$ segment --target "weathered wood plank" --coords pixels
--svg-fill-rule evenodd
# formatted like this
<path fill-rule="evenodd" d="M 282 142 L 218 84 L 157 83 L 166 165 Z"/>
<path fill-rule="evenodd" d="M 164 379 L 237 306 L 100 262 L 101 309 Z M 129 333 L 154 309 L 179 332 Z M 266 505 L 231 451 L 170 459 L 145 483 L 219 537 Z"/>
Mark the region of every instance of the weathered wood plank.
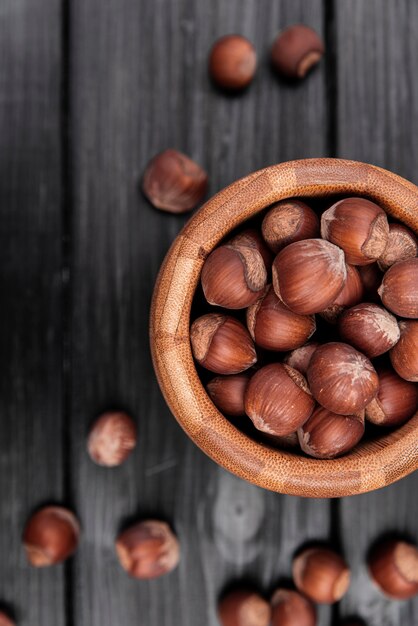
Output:
<path fill-rule="evenodd" d="M 0 9 L 0 45 L 1 71 L 0 125 L 1 147 L 0 174 L 0 202 L 2 223 L 0 235 L 0 264 L 2 268 L 2 303 L 0 311 L 0 409 L 1 421 L 0 456 L 0 599 L 15 609 L 21 625 L 40 626 L 64 626 L 64 566 L 36 571 L 27 565 L 21 543 L 21 533 L 29 511 L 46 501 L 61 501 L 63 494 L 62 447 L 62 393 L 61 228 L 60 114 L 61 60 L 61 3 L 57 0 L 3 0 Z"/>
<path fill-rule="evenodd" d="M 339 127 L 337 141 L 340 156 L 375 163 L 418 183 L 418 86 L 415 67 L 418 56 L 418 4 L 412 0 L 371 0 L 367 2 L 355 0 L 336 4 L 338 54 L 337 58 L 338 112 Z M 418 474 L 373 494 L 342 500 L 342 535 L 348 557 L 353 565 L 353 585 L 342 606 L 344 612 L 359 612 L 370 626 L 393 626 L 418 623 L 418 601 L 400 603 L 386 601 L 371 585 L 365 566 L 365 556 L 371 543 L 382 533 L 395 530 L 408 533 L 418 540 L 417 520 L 418 516 Z"/>
<path fill-rule="evenodd" d="M 77 557 L 75 572 L 75 622 L 80 626 L 92 624 L 130 626 L 139 619 L 146 626 L 216 624 L 215 611 L 216 596 L 228 581 L 243 576 L 254 577 L 268 589 L 280 576 L 289 576 L 292 551 L 308 538 L 329 536 L 329 502 L 307 501 L 266 493 L 226 474 L 194 447 L 172 419 L 155 382 L 148 350 L 148 313 L 153 284 L 162 258 L 185 219 L 164 215 L 151 208 L 138 192 L 138 178 L 150 156 L 169 146 L 184 150 L 210 171 L 210 194 L 254 169 L 282 160 L 326 154 L 324 65 L 301 86 L 282 85 L 272 74 L 265 59 L 270 42 L 279 28 L 301 20 L 322 31 L 322 2 L 238 0 L 221 1 L 121 0 L 117 6 L 109 0 L 75 0 L 72 4 L 72 94 L 74 198 L 73 262 L 73 409 L 72 413 L 74 493 L 83 521 L 86 540 Z M 183 543 L 182 566 L 169 577 L 151 583 L 128 580 L 116 561 L 112 543 L 120 523 L 129 517 L 151 515 L 162 515 L 172 521 Z M 126 465 L 116 470 L 98 469 L 87 458 L 83 443 L 89 423 L 100 409 L 112 405 L 127 407 L 139 421 L 139 449 Z M 229 32 L 242 32 L 254 41 L 260 54 L 260 69 L 255 83 L 243 97 L 224 97 L 210 85 L 206 68 L 208 51 L 215 38 Z"/>

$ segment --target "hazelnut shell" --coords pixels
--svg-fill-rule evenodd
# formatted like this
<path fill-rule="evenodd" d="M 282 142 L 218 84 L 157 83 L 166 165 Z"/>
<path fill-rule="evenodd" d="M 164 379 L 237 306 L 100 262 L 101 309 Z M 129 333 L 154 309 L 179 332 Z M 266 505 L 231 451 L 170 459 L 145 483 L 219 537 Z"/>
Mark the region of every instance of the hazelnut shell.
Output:
<path fill-rule="evenodd" d="M 288 78 L 299 79 L 303 78 L 320 60 L 324 53 L 324 43 L 318 34 L 311 28 L 302 24 L 295 24 L 284 30 L 276 37 L 271 50 L 271 57 L 272 63 L 276 70 L 282 75 Z"/>
<path fill-rule="evenodd" d="M 269 605 L 258 593 L 248 590 L 235 590 L 224 596 L 219 603 L 218 608 L 218 615 L 221 626 L 270 626 L 271 610 Z"/>
<path fill-rule="evenodd" d="M 126 460 L 136 446 L 137 438 L 137 431 L 135 423 L 131 417 L 123 412 L 112 411 L 114 412 L 107 412 L 100 416 L 93 425 L 90 431 L 87 444 L 89 454 L 92 460 L 99 465 L 110 467 L 118 466 Z"/>
<path fill-rule="evenodd" d="M 352 307 L 343 312 L 338 320 L 338 329 L 342 340 L 350 344 L 369 358 L 374 358 L 390 350 L 398 341 L 400 337 L 400 330 L 396 318 L 384 308 L 376 304 L 363 302 Z"/>
<path fill-rule="evenodd" d="M 378 292 L 385 307 L 395 314 L 403 318 L 414 319 L 418 318 L 418 258 L 410 258 L 392 265 L 385 273 L 380 287 Z"/>
<path fill-rule="evenodd" d="M 74 514 L 69 510 L 60 506 L 48 506 L 40 509 L 31 516 L 26 524 L 23 535 L 23 541 L 29 563 L 35 567 L 43 567 L 50 566 L 63 561 L 70 557 L 75 551 L 78 544 L 80 532 L 80 525 Z"/>
<path fill-rule="evenodd" d="M 218 376 L 212 379 L 208 384 L 206 388 L 209 395 L 215 405 L 222 413 L 233 416 L 241 416 L 245 415 L 244 395 L 250 378 L 247 373 L 227 376 Z"/>
<path fill-rule="evenodd" d="M 0 611 L 0 626 L 15 626 L 15 621 L 13 621 L 7 614 L 2 611 Z"/>
<path fill-rule="evenodd" d="M 288 199 L 278 202 L 271 207 L 262 222 L 262 231 L 263 237 L 273 252 L 277 254 L 282 249 L 291 243 L 302 240 L 319 237 L 320 230 L 319 219 L 315 212 L 306 204 L 299 200 Z"/>
<path fill-rule="evenodd" d="M 215 84 L 224 89 L 232 91 L 242 90 L 250 84 L 254 77 L 257 65 L 257 56 L 254 48 L 250 41 L 239 35 L 226 35 L 216 41 L 211 50 L 209 61 L 209 72 L 211 77 Z"/>
<path fill-rule="evenodd" d="M 271 626 L 316 626 L 316 611 L 315 607 L 311 601 L 300 593 L 296 591 L 285 589 L 277 589 L 271 598 L 272 614 Z"/>
<path fill-rule="evenodd" d="M 361 439 L 364 433 L 364 412 L 358 415 L 339 415 L 331 412 L 320 406 L 318 406 L 308 420 L 298 429 L 298 434 L 300 446 L 304 452 L 310 456 L 320 459 L 329 459 L 338 457 L 350 451 Z"/>
<path fill-rule="evenodd" d="M 396 427 L 401 425 L 411 418 L 418 409 L 418 386 L 414 383 L 406 381 L 400 377 L 390 368 L 378 368 L 377 371 L 379 378 L 379 390 L 377 395 L 366 408 L 366 416 L 368 421 L 380 426 Z"/>
<path fill-rule="evenodd" d="M 390 350 L 389 354 L 392 365 L 399 376 L 408 381 L 413 382 L 418 382 L 418 321 L 399 321 L 400 334 L 400 338 L 396 345 Z"/>
<path fill-rule="evenodd" d="M 391 266 L 400 261 L 418 256 L 418 242 L 416 237 L 412 231 L 402 224 L 389 224 L 389 233 L 388 242 L 384 251 L 378 261 L 378 265 L 381 270 L 385 271 Z"/>
<path fill-rule="evenodd" d="M 314 602 L 321 604 L 331 604 L 337 602 L 344 596 L 348 589 L 350 582 L 350 571 L 342 556 L 330 549 L 323 547 L 313 547 L 304 550 L 296 556 L 293 562 L 293 577 L 297 588 Z"/>
<path fill-rule="evenodd" d="M 283 363 L 284 363 L 299 371 L 302 375 L 306 376 L 307 371 L 310 360 L 312 356 L 316 349 L 320 344 L 316 342 L 308 342 L 303 346 L 294 350 L 288 354 L 283 358 Z"/>
<path fill-rule="evenodd" d="M 387 596 L 393 599 L 403 600 L 414 597 L 418 594 L 418 550 L 416 546 L 407 542 L 394 539 L 385 539 L 378 543 L 372 550 L 369 556 L 368 561 L 369 572 L 372 579 L 379 589 Z"/>
<path fill-rule="evenodd" d="M 325 319 L 329 323 L 335 324 L 338 318 L 344 310 L 362 301 L 364 294 L 364 287 L 359 273 L 356 267 L 346 264 L 347 278 L 344 287 L 333 303 L 326 309 L 320 313 L 321 317 Z"/>
<path fill-rule="evenodd" d="M 231 239 L 229 243 L 233 245 L 242 246 L 242 245 L 257 249 L 263 259 L 266 269 L 267 275 L 271 271 L 271 267 L 273 259 L 273 254 L 270 250 L 260 234 L 259 231 L 253 228 L 249 228 L 242 231 Z"/>

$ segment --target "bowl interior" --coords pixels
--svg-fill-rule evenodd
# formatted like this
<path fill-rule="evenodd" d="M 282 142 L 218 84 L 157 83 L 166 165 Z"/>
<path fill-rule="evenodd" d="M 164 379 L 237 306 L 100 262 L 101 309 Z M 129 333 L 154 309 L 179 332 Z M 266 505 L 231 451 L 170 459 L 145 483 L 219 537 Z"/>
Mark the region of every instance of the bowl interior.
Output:
<path fill-rule="evenodd" d="M 309 458 L 300 453 L 275 448 L 254 428 L 249 420 L 229 420 L 216 409 L 206 393 L 204 383 L 208 376 L 205 370 L 196 367 L 191 352 L 189 338 L 190 320 L 209 310 L 199 295 L 199 281 L 201 268 L 209 252 L 234 231 L 257 221 L 268 206 L 280 199 L 294 197 L 306 198 L 314 208 L 325 208 L 340 197 L 350 195 L 364 196 L 380 204 L 393 219 L 399 220 L 418 232 L 418 188 L 400 177 L 370 165 L 354 162 L 329 159 L 312 159 L 272 166 L 234 183 L 209 200 L 191 220 L 176 239 L 163 264 L 155 289 L 151 314 L 151 346 L 155 370 L 163 393 L 175 417 L 193 440 L 218 463 L 243 478 L 266 488 L 285 493 L 313 497 L 326 497 L 350 495 L 382 487 L 418 468 L 418 450 L 415 442 L 418 428 L 418 414 L 402 427 L 395 430 L 376 434 L 373 429 L 371 438 L 366 437 L 350 454 L 337 459 L 323 461 Z"/>

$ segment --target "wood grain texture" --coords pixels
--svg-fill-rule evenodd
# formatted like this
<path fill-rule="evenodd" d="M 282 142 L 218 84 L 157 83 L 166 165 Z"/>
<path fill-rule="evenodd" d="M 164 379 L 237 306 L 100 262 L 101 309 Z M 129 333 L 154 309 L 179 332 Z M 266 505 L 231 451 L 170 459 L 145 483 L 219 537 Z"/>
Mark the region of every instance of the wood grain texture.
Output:
<path fill-rule="evenodd" d="M 47 570 L 34 570 L 27 565 L 21 541 L 22 530 L 29 512 L 43 502 L 60 501 L 63 495 L 62 415 L 61 255 L 60 86 L 61 75 L 60 4 L 57 0 L 3 0 L 0 9 L 0 43 L 1 73 L 0 124 L 1 146 L 0 169 L 0 207 L 1 212 L 0 253 L 2 301 L 0 311 L 0 406 L 1 424 L 0 449 L 0 600 L 15 609 L 19 624 L 27 626 L 61 626 L 65 625 L 63 566 Z"/>
<path fill-rule="evenodd" d="M 365 2 L 355 0 L 349 3 L 336 3 L 336 24 L 338 83 L 338 136 L 339 156 L 347 158 L 362 158 L 392 170 L 416 183 L 418 182 L 418 86 L 415 67 L 418 56 L 418 5 L 414 0 Z M 353 585 L 341 608 L 342 613 L 361 613 L 369 626 L 390 626 L 418 623 L 418 601 L 402 602 L 389 602 L 371 585 L 364 563 L 365 556 L 371 543 L 383 533 L 397 530 L 408 534 L 418 541 L 418 503 L 417 499 L 418 477 L 417 473 L 396 484 L 372 494 L 343 500 L 341 504 L 341 534 L 346 552 L 353 567 Z"/>
<path fill-rule="evenodd" d="M 117 7 L 109 0 L 77 0 L 72 3 L 72 74 L 73 164 L 75 195 L 73 235 L 73 406 L 72 410 L 74 493 L 84 526 L 85 540 L 76 559 L 74 577 L 76 625 L 131 626 L 139 617 L 144 625 L 216 626 L 216 597 L 228 582 L 246 576 L 262 583 L 267 592 L 275 580 L 290 573 L 290 553 L 309 536 L 329 537 L 329 504 L 325 501 L 303 501 L 262 491 L 224 472 L 201 453 L 179 428 L 165 404 L 154 377 L 148 347 L 149 304 L 156 275 L 166 251 L 186 219 L 160 213 L 150 207 L 138 191 L 139 177 L 151 155 L 169 146 L 183 150 L 208 169 L 210 176 L 210 195 L 241 176 L 271 162 L 326 153 L 325 137 L 317 130 L 325 125 L 324 65 L 319 67 L 301 87 L 282 86 L 265 63 L 268 45 L 279 28 L 296 21 L 305 21 L 322 32 L 322 2 L 266 0 L 261 11 L 258 0 L 218 0 L 208 3 L 195 0 L 120 1 Z M 181 540 L 183 557 L 179 569 L 166 578 L 148 583 L 128 579 L 117 563 L 112 545 L 119 525 L 125 520 L 152 514 L 171 520 Z M 209 82 L 206 67 L 208 51 L 215 38 L 231 31 L 242 32 L 254 41 L 260 54 L 260 70 L 254 86 L 242 97 L 231 98 L 217 92 Z M 139 421 L 139 448 L 125 466 L 111 472 L 94 466 L 85 454 L 84 439 L 89 423 L 98 411 L 111 405 L 129 409 Z M 325 621 L 329 615 L 327 607 L 321 612 Z"/>

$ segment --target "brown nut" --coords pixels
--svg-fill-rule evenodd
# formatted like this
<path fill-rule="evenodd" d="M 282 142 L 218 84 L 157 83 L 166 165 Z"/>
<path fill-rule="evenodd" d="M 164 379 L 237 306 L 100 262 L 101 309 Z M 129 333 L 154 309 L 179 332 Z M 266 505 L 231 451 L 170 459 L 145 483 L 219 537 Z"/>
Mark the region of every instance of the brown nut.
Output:
<path fill-rule="evenodd" d="M 60 506 L 47 506 L 35 512 L 29 519 L 23 532 L 23 541 L 28 561 L 33 567 L 45 567 L 64 561 L 74 553 L 78 545 L 80 530 L 80 525 L 74 514 L 69 510 Z"/>
<path fill-rule="evenodd" d="M 135 423 L 130 416 L 123 412 L 115 411 L 103 413 L 93 425 L 90 431 L 87 444 L 89 454 L 92 460 L 99 465 L 110 467 L 118 466 L 126 460 L 136 446 L 137 438 L 137 431 Z"/>
<path fill-rule="evenodd" d="M 418 594 L 418 550 L 415 545 L 407 542 L 395 539 L 384 539 L 373 548 L 369 556 L 368 561 L 369 572 L 372 579 L 379 589 L 387 596 L 391 598 L 401 600 L 411 598 Z"/>
<path fill-rule="evenodd" d="M 305 25 L 297 24 L 287 28 L 276 37 L 271 50 L 271 59 L 274 67 L 280 74 L 289 78 L 294 78 L 301 79 L 319 62 L 324 53 L 324 43 L 317 33 L 311 28 Z"/>
<path fill-rule="evenodd" d="M 312 335 L 316 329 L 315 316 L 301 315 L 295 313 L 285 306 L 281 300 L 277 297 L 271 285 L 266 291 L 264 296 L 247 309 L 247 326 L 253 339 L 257 345 L 267 350 L 284 351 L 295 349 L 303 345 Z"/>
<path fill-rule="evenodd" d="M 316 609 L 312 602 L 297 591 L 279 588 L 275 591 L 271 599 L 272 615 L 271 626 L 316 626 L 317 622 L 316 615 Z"/>
<path fill-rule="evenodd" d="M 354 197 L 340 200 L 322 214 L 321 221 L 321 236 L 344 250 L 347 263 L 354 265 L 364 265 L 376 261 L 383 253 L 387 244 L 389 235 L 389 226 L 385 212 L 376 204 L 363 198 Z"/>
<path fill-rule="evenodd" d="M 231 244 L 227 244 L 217 248 L 210 253 L 203 266 L 201 274 L 201 284 L 206 299 L 210 304 L 230 309 L 246 308 L 255 302 L 262 294 L 267 282 L 267 273 L 263 259 L 259 251 L 253 247 Z"/>
<path fill-rule="evenodd" d="M 343 312 L 338 321 L 338 329 L 342 340 L 353 346 L 369 358 L 373 358 L 385 353 L 393 347 L 398 341 L 400 337 L 400 330 L 396 318 L 384 308 L 372 303 L 360 303 Z"/>
<path fill-rule="evenodd" d="M 413 382 L 418 382 L 418 321 L 399 321 L 400 334 L 400 338 L 396 345 L 391 349 L 389 354 L 392 365 L 399 376 L 408 381 Z"/>
<path fill-rule="evenodd" d="M 191 326 L 190 337 L 193 354 L 198 363 L 207 369 L 218 374 L 237 374 L 249 368 L 256 363 L 257 357 L 253 342 L 247 329 L 237 320 L 229 316 L 214 313 L 202 316 L 195 320 Z"/>
<path fill-rule="evenodd" d="M 15 621 L 10 618 L 4 611 L 0 611 L 0 626 L 16 626 L 15 623 Z"/>
<path fill-rule="evenodd" d="M 206 388 L 209 395 L 215 405 L 222 413 L 233 416 L 245 416 L 244 396 L 250 378 L 247 373 L 234 375 L 226 376 L 218 376 L 212 379 L 208 384 Z"/>
<path fill-rule="evenodd" d="M 156 520 L 146 520 L 133 525 L 121 533 L 116 540 L 116 551 L 120 562 L 125 571 L 132 577 L 140 579 L 152 579 L 165 575 L 177 567 L 180 559 L 180 549 L 178 540 L 171 530 L 167 523 Z"/>
<path fill-rule="evenodd" d="M 280 201 L 272 206 L 264 218 L 262 224 L 262 231 L 263 237 L 273 252 L 277 254 L 278 252 L 289 244 L 297 241 L 319 237 L 320 230 L 319 223 L 319 219 L 315 212 L 306 204 L 299 200 L 288 199 Z"/>
<path fill-rule="evenodd" d="M 266 269 L 267 274 L 271 271 L 271 267 L 273 259 L 273 255 L 260 234 L 256 229 L 250 228 L 241 232 L 230 240 L 229 243 L 233 245 L 240 246 L 244 245 L 256 249 L 262 256 Z"/>
<path fill-rule="evenodd" d="M 390 368 L 378 368 L 377 371 L 379 378 L 379 390 L 377 395 L 366 408 L 366 416 L 368 421 L 380 426 L 394 427 L 401 425 L 411 418 L 418 409 L 418 386 L 414 383 L 406 381 L 400 377 Z"/>
<path fill-rule="evenodd" d="M 329 459 L 338 457 L 346 453 L 356 446 L 363 436 L 365 427 L 364 420 L 364 412 L 357 415 L 339 415 L 319 406 L 315 410 L 308 420 L 299 428 L 298 433 L 300 446 L 305 453 L 315 458 L 322 459 Z"/>
<path fill-rule="evenodd" d="M 223 597 L 218 606 L 218 615 L 221 626 L 270 626 L 271 609 L 269 605 L 258 593 L 245 589 L 232 591 Z"/>
<path fill-rule="evenodd" d="M 384 275 L 383 280 L 378 292 L 385 307 L 400 317 L 414 319 L 418 318 L 418 258 L 410 258 L 399 262 L 389 268 Z"/>
<path fill-rule="evenodd" d="M 294 432 L 287 435 L 281 436 L 270 435 L 266 433 L 263 433 L 264 439 L 265 441 L 274 447 L 287 450 L 292 450 L 299 449 L 299 442 L 297 432 Z"/>
<path fill-rule="evenodd" d="M 271 364 L 262 368 L 254 374 L 248 385 L 245 396 L 245 406 L 246 412 L 257 429 L 272 435 L 284 436 L 293 433 L 306 421 L 313 411 L 315 404 L 307 386 L 305 378 L 296 370 L 286 365 L 280 364 Z"/>
<path fill-rule="evenodd" d="M 183 153 L 173 149 L 167 149 L 154 157 L 147 165 L 142 182 L 142 188 L 145 195 L 156 208 L 173 213 L 183 213 L 189 211 L 199 204 L 207 191 L 208 179 L 206 172 L 197 164 Z"/>
<path fill-rule="evenodd" d="M 273 286 L 277 296 L 283 301 L 286 306 L 296 313 L 307 315 L 322 311 L 333 303 L 345 285 L 347 274 L 343 251 L 335 245 L 321 239 L 310 239 L 290 244 L 277 255 L 273 263 Z"/>
<path fill-rule="evenodd" d="M 333 303 L 326 309 L 320 313 L 321 317 L 325 319 L 329 323 L 335 324 L 338 318 L 344 310 L 362 301 L 364 293 L 364 287 L 359 273 L 356 267 L 346 264 L 347 276 L 346 282 L 342 290 Z"/>
<path fill-rule="evenodd" d="M 256 71 L 257 63 L 257 59 L 256 52 L 252 44 L 245 37 L 238 35 L 227 35 L 216 41 L 211 50 L 209 61 L 209 72 L 211 77 L 215 84 L 224 89 L 232 91 L 236 91 L 241 90 L 249 85 L 253 79 Z"/>
<path fill-rule="evenodd" d="M 357 267 L 364 289 L 364 300 L 368 302 L 376 302 L 381 303 L 381 301 L 377 291 L 382 281 L 383 273 L 376 262 L 368 265 L 358 266 Z"/>
<path fill-rule="evenodd" d="M 350 582 L 350 571 L 342 556 L 330 549 L 323 547 L 313 547 L 304 550 L 296 556 L 293 562 L 293 577 L 296 587 L 309 598 L 314 602 L 322 604 L 331 604 L 337 602 L 344 596 L 348 589 Z"/>
<path fill-rule="evenodd" d="M 391 266 L 400 261 L 418 256 L 418 242 L 414 233 L 405 226 L 401 224 L 389 224 L 389 233 L 388 242 L 384 251 L 378 261 L 378 265 L 381 270 L 385 271 Z"/>
<path fill-rule="evenodd" d="M 354 415 L 360 413 L 371 401 L 377 395 L 379 382 L 378 376 L 372 364 L 367 357 L 348 344 L 337 342 L 330 342 L 317 348 L 312 356 L 308 367 L 307 376 L 310 390 L 317 402 L 330 411 L 343 415 Z"/>
<path fill-rule="evenodd" d="M 283 359 L 283 363 L 284 363 L 297 370 L 305 376 L 307 371 L 310 360 L 313 354 L 316 349 L 320 344 L 317 342 L 309 342 L 301 347 L 294 350 L 286 355 Z"/>

